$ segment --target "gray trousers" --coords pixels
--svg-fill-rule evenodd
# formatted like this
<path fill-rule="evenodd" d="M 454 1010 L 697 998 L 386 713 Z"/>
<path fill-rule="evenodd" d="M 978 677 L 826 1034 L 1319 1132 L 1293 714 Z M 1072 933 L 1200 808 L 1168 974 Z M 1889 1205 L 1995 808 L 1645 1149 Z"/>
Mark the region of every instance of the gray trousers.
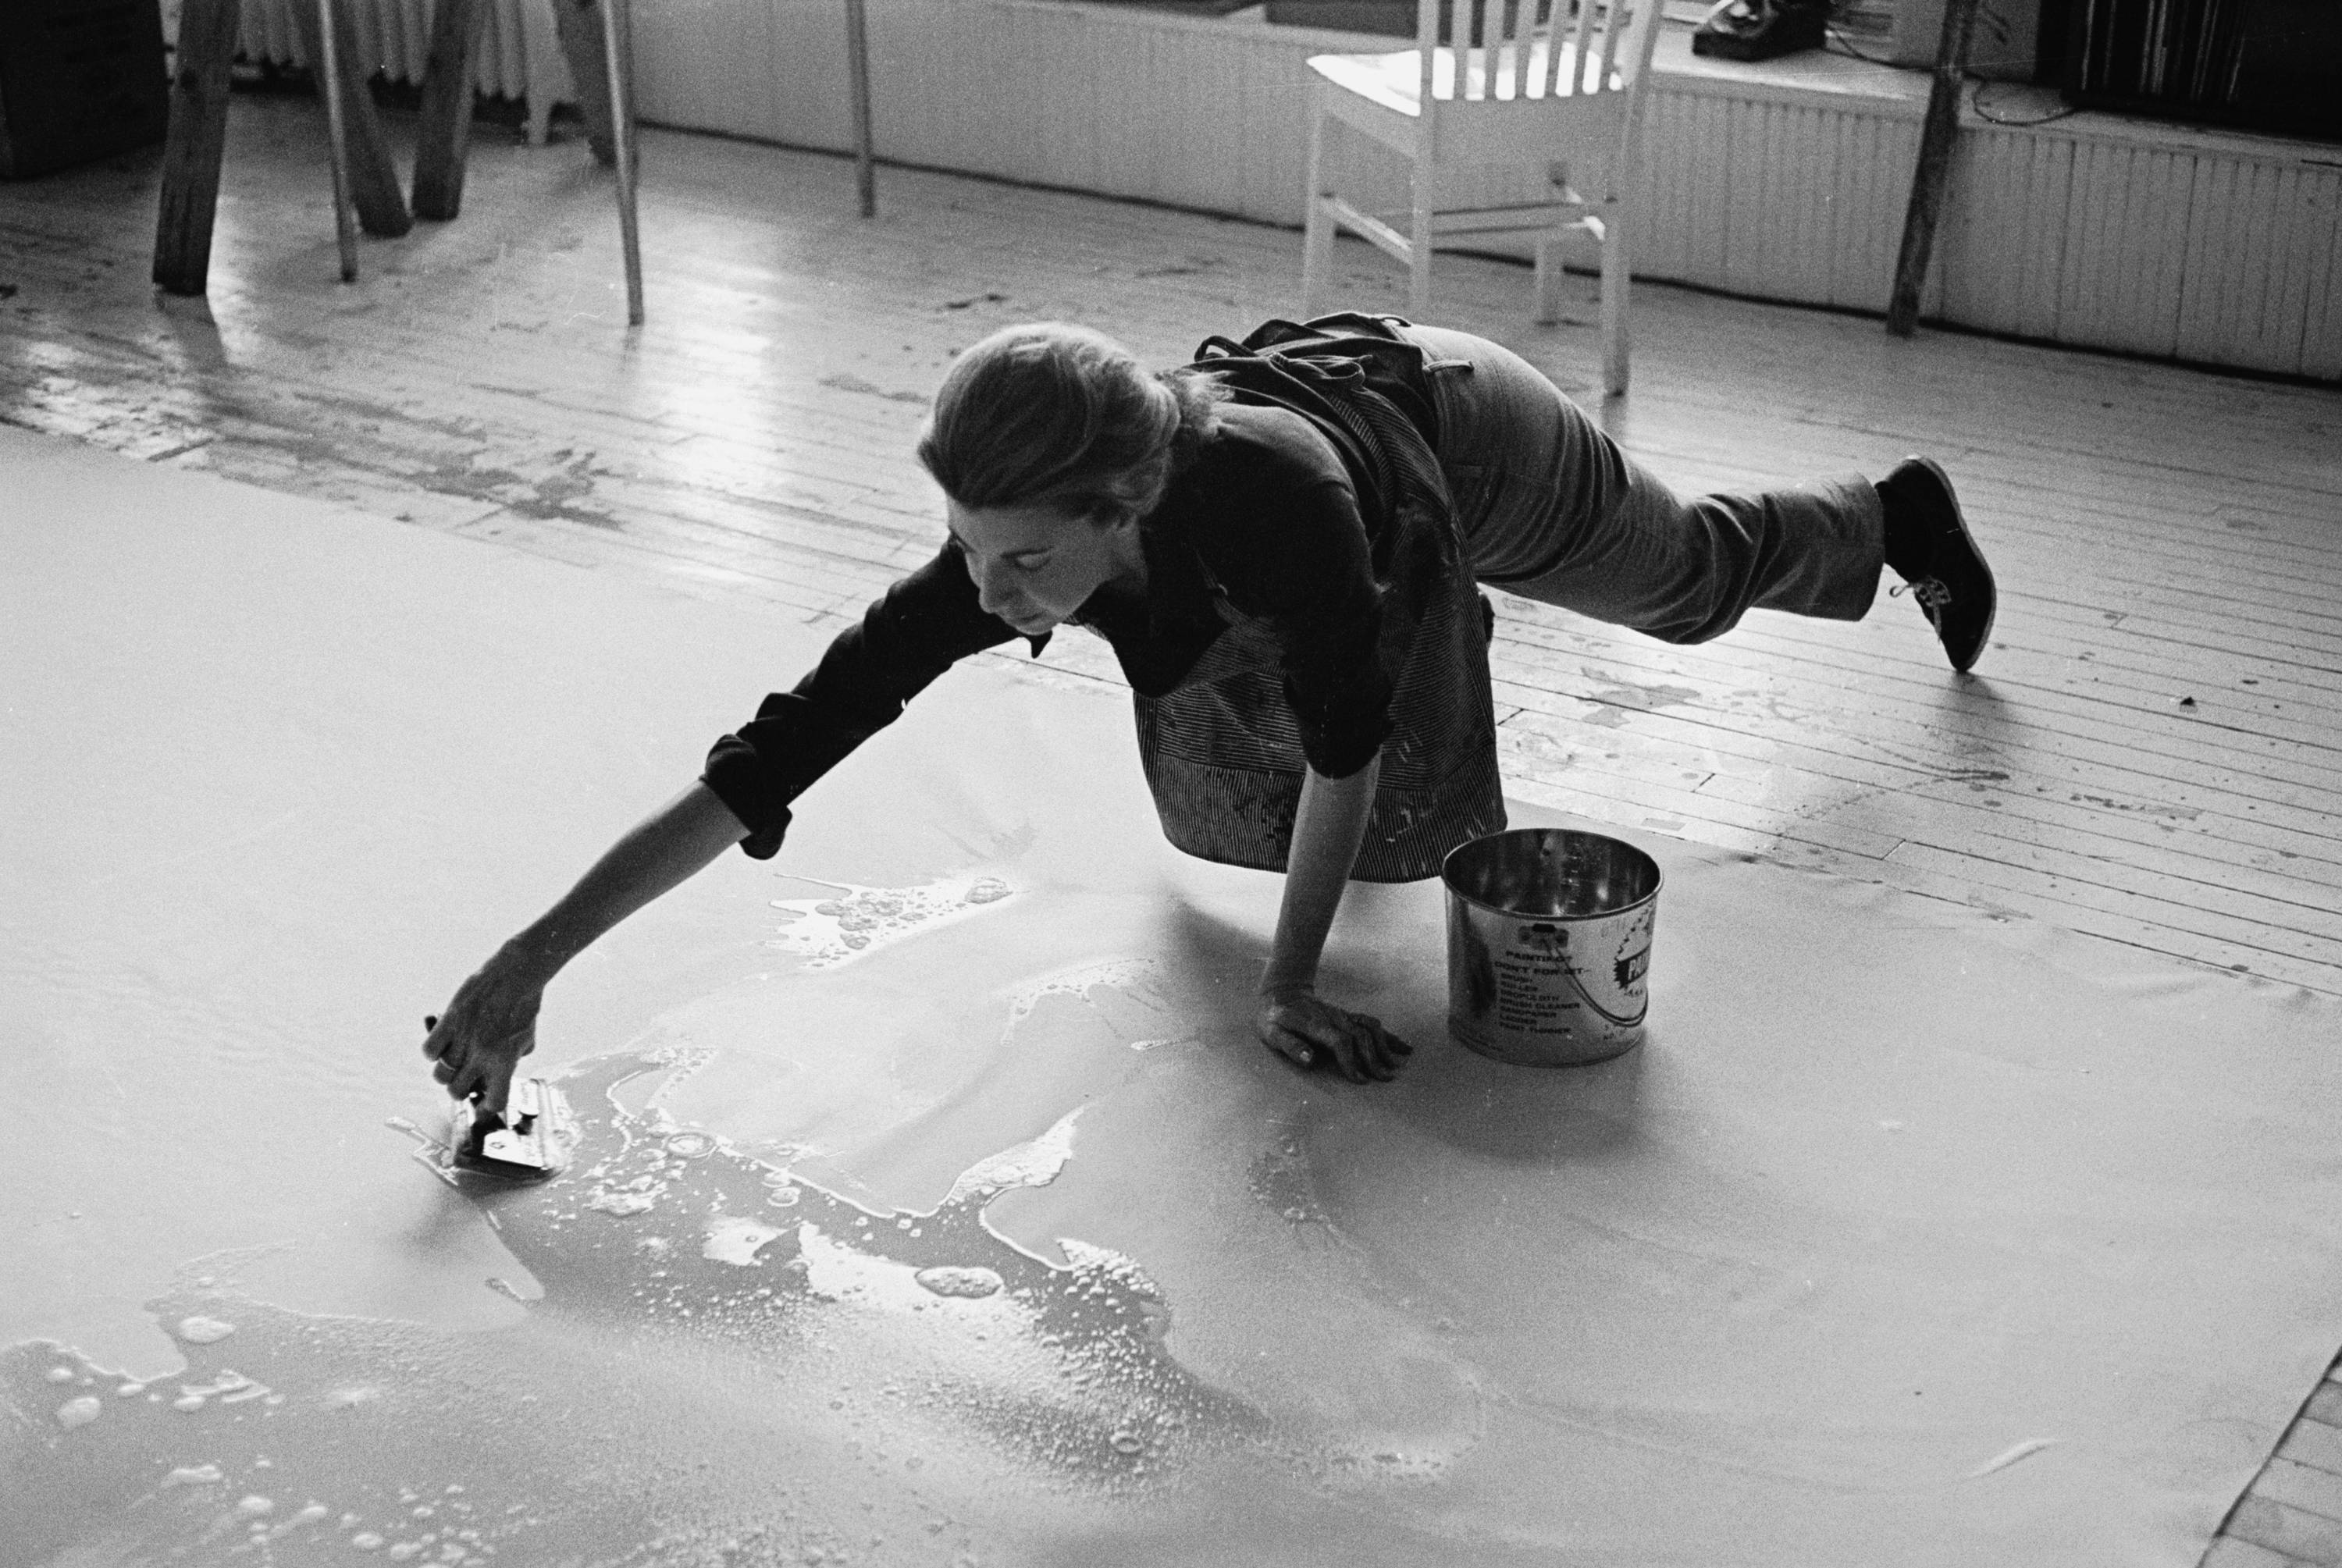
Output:
<path fill-rule="evenodd" d="M 1685 501 L 1637 464 L 1534 366 L 1494 342 L 1446 329 L 1409 325 L 1399 330 L 1427 351 L 1442 430 L 1436 455 L 1450 487 L 1475 575 L 1482 583 L 1674 643 L 1700 643 L 1729 630 L 1750 607 L 1847 621 L 1862 618 L 1874 598 L 1884 562 L 1879 496 L 1867 480 L 1854 475 L 1749 494 L 1715 494 Z"/>

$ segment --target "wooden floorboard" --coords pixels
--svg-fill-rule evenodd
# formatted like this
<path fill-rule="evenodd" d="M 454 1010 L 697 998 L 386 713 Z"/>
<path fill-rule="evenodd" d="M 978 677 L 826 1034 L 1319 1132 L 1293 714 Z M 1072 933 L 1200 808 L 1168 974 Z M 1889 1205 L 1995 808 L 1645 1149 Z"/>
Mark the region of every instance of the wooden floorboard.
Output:
<path fill-rule="evenodd" d="M 1516 794 L 1599 820 L 1839 872 L 2012 920 L 2041 921 L 2258 984 L 2342 992 L 2342 394 L 1957 335 L 1889 339 L 1874 322 L 1637 286 L 1634 392 L 1599 415 L 1630 451 L 1684 490 L 1767 484 L 1934 454 L 1950 469 L 2005 584 L 2001 620 L 1976 679 L 1948 673 L 1916 609 L 1885 595 L 1857 625 L 1757 615 L 1715 644 L 1675 648 L 1503 595 L 1494 660 L 1505 766 Z M 839 625 L 940 543 L 936 498 L 910 455 L 928 397 L 957 349 L 1006 321 L 1057 316 L 1102 325 L 1160 364 L 1297 305 L 1298 236 L 1243 223 L 912 171 L 886 171 L 876 221 L 853 217 L 853 169 L 844 160 L 651 131 L 645 138 L 643 203 L 649 325 L 626 333 L 609 183 L 574 143 L 533 151 L 485 125 L 475 135 L 463 220 L 362 246 L 362 282 L 340 286 L 314 104 L 235 100 L 208 300 L 160 300 L 146 283 L 160 159 L 141 155 L 0 190 L 0 420 L 592 566 L 751 602 L 816 628 Z M 1531 325 L 1522 268 L 1443 256 L 1436 280 L 1441 321 L 1503 339 L 1595 408 L 1599 343 L 1590 281 L 1573 280 L 1560 324 Z M 2315 1534 L 2299 1507 L 2307 1427 L 2248 1498 L 2212 1561 L 2274 1563 Z M 1352 304 L 1397 310 L 1402 280 L 1376 255 L 1346 241 L 1336 257 Z M 1051 647 L 1049 679 L 1113 681 L 1108 652 L 1077 635 Z M 741 711 L 798 671 L 742 669 Z"/>

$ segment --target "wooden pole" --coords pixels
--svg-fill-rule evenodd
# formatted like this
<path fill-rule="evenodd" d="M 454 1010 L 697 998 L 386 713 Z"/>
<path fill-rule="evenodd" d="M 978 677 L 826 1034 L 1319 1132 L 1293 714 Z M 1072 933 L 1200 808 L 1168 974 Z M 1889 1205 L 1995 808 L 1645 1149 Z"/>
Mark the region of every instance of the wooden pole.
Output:
<path fill-rule="evenodd" d="M 1887 331 L 1898 336 L 1910 336 L 1915 328 L 1957 131 L 1959 110 L 1971 35 L 1979 0 L 1946 0 L 1931 90 L 1887 322 Z"/>
<path fill-rule="evenodd" d="M 198 296 L 205 292 L 222 165 L 231 71 L 240 27 L 240 0 L 187 0 L 182 14 L 170 99 L 152 280 L 170 294 Z"/>
<path fill-rule="evenodd" d="M 853 116 L 859 215 L 866 219 L 876 216 L 875 161 L 866 0 L 845 0 L 847 28 L 851 108 Z"/>
<path fill-rule="evenodd" d="M 346 182 L 345 202 L 355 206 L 360 226 L 369 235 L 393 238 L 408 233 L 413 225 L 402 183 L 365 78 L 358 67 L 357 38 L 343 0 L 315 0 L 293 7 L 327 111 L 330 132 L 336 101 L 340 113 L 341 172 Z"/>
<path fill-rule="evenodd" d="M 636 130 L 631 95 L 631 31 L 627 0 L 601 0 L 610 108 L 630 325 L 639 326 L 645 320 L 642 271 L 637 218 Z"/>
<path fill-rule="evenodd" d="M 355 282 L 358 274 L 355 226 L 351 202 L 346 115 L 337 28 L 331 0 L 315 0 L 318 21 L 319 52 L 312 58 L 325 105 L 334 196 L 334 214 L 340 260 L 340 277 L 344 283 Z"/>
<path fill-rule="evenodd" d="M 411 205 L 415 216 L 439 222 L 455 219 L 460 208 L 474 105 L 472 63 L 488 12 L 477 0 L 437 0 L 422 98 Z"/>

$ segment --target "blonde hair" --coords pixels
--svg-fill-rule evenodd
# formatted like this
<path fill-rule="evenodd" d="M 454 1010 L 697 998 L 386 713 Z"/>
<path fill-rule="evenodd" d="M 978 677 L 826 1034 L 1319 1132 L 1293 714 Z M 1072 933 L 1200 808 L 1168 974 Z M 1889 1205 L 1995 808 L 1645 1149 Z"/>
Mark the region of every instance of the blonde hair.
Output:
<path fill-rule="evenodd" d="M 954 502 L 970 510 L 1014 506 L 1043 508 L 1099 523 L 1142 517 L 1155 507 L 1173 475 L 1214 426 L 1214 406 L 1229 395 L 1215 377 L 1190 371 L 1151 374 L 1124 346 L 1094 329 L 1059 322 L 1003 327 L 964 352 L 946 377 L 917 448 L 918 458 Z"/>

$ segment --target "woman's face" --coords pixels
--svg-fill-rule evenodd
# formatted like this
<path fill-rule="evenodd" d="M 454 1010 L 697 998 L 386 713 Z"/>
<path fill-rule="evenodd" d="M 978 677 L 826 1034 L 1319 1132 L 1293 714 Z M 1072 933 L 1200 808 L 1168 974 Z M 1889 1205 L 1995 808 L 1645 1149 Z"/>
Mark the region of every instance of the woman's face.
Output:
<path fill-rule="evenodd" d="M 1065 621 L 1104 584 L 1144 573 L 1137 525 L 1130 518 L 1102 524 L 1042 508 L 1018 507 L 970 509 L 947 504 L 948 526 L 960 544 L 982 607 L 1026 636 L 1039 635 Z"/>

